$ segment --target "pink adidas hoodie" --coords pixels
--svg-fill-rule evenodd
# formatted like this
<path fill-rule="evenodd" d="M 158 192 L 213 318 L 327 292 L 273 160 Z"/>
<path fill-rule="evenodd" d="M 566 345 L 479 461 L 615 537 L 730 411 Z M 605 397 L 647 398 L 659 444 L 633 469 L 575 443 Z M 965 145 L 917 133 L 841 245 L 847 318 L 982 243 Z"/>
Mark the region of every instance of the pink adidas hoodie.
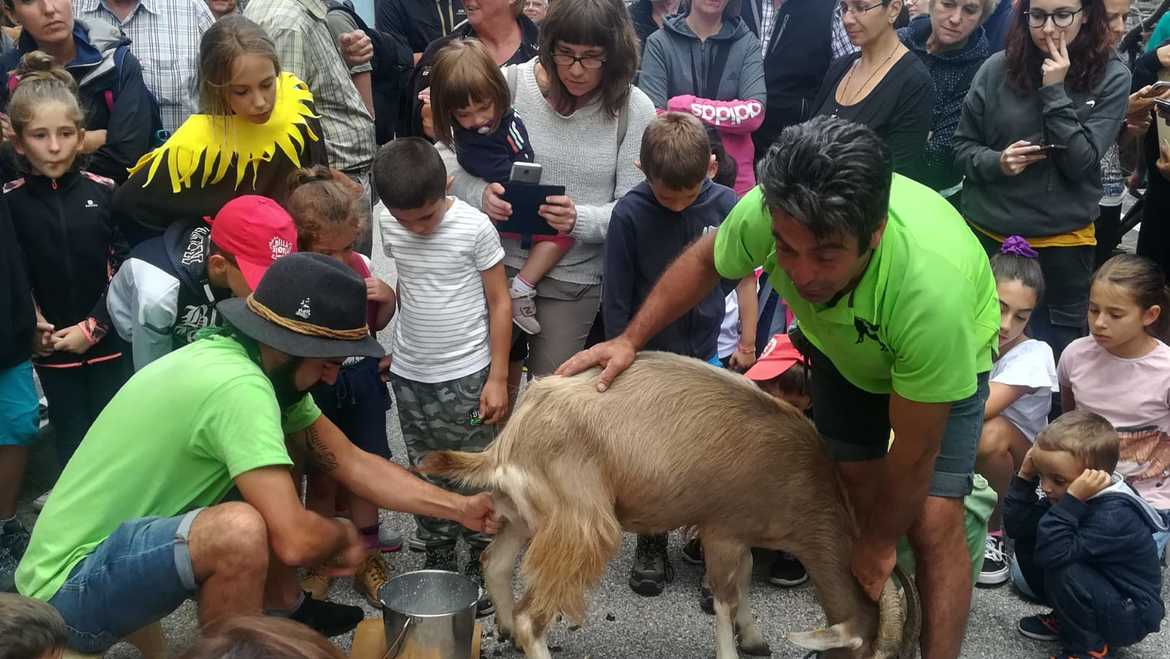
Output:
<path fill-rule="evenodd" d="M 668 99 L 668 110 L 693 114 L 705 124 L 717 128 L 729 156 L 737 163 L 738 171 L 734 189 L 737 195 L 741 197 L 755 186 L 753 132 L 763 123 L 765 112 L 763 104 L 754 99 L 721 101 L 702 98 L 691 95 L 681 95 Z"/>

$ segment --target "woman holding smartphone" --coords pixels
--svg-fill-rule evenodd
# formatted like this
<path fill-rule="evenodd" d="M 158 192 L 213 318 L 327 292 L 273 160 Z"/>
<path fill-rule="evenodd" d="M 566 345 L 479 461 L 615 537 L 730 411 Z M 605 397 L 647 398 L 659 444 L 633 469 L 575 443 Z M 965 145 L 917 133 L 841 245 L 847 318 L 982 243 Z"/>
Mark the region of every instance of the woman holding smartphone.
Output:
<path fill-rule="evenodd" d="M 1094 259 L 1094 225 L 1102 192 L 1100 159 L 1118 135 L 1125 113 L 1131 74 L 1110 45 L 1108 16 L 1102 0 L 1021 0 L 1007 38 L 1006 50 L 990 57 L 976 75 L 964 105 L 959 127 L 954 136 L 956 163 L 965 176 L 962 211 L 990 253 L 998 252 L 1000 244 L 1008 235 L 1023 235 L 1038 252 L 1048 290 L 1031 318 L 1030 335 L 1048 342 L 1058 357 L 1065 346 L 1085 332 L 1089 285 Z"/>

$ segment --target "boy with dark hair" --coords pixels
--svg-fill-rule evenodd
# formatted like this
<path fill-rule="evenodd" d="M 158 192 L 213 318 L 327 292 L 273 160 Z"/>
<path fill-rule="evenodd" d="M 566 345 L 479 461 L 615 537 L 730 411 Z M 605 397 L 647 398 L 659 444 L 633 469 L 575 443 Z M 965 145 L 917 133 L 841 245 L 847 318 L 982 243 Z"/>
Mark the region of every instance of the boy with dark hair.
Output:
<path fill-rule="evenodd" d="M 16 594 L 0 592 L 0 640 L 0 659 L 58 659 L 64 655 L 67 637 L 65 623 L 61 615 L 50 604 Z"/>
<path fill-rule="evenodd" d="M 400 308 L 394 328 L 390 382 L 395 395 L 401 428 L 411 463 L 415 465 L 432 450 L 482 451 L 496 437 L 493 425 L 503 420 L 508 407 L 507 378 L 512 322 L 512 304 L 503 264 L 504 252 L 493 224 L 485 214 L 445 194 L 451 180 L 435 147 L 421 138 L 404 138 L 387 143 L 373 163 L 374 185 L 387 210 L 380 219 L 385 254 L 395 259 L 398 268 Z M 417 537 L 426 549 L 425 569 L 457 570 L 455 548 L 461 534 L 468 543 L 470 557 L 463 571 L 482 584 L 480 555 L 489 538 L 463 530 L 458 524 L 432 517 L 416 516 Z M 478 611 L 481 616 L 494 612 L 494 606 L 482 588 Z M 446 489 L 457 489 L 449 482 L 427 478 Z"/>
<path fill-rule="evenodd" d="M 733 190 L 708 180 L 717 168 L 704 127 L 694 116 L 671 112 L 660 115 L 644 130 L 639 166 L 647 178 L 615 203 L 605 243 L 605 274 L 602 312 L 607 339 L 620 335 L 664 271 L 693 241 L 716 229 L 738 200 Z M 717 363 L 717 339 L 724 310 L 723 292 L 715 288 L 697 306 L 651 339 L 644 348 L 679 354 Z M 659 595 L 674 572 L 666 557 L 667 536 L 639 536 L 635 561 L 629 582 L 634 592 L 649 596 Z M 749 338 L 754 358 L 754 318 L 742 325 L 753 334 Z M 751 287 L 745 295 L 755 296 L 755 277 L 744 279 Z"/>
<path fill-rule="evenodd" d="M 107 305 L 114 328 L 123 339 L 131 344 L 135 371 L 194 340 L 198 331 L 210 326 L 219 326 L 223 321 L 214 308 L 217 302 L 233 297 L 244 297 L 253 290 L 266 270 L 277 258 L 296 251 L 298 239 L 293 220 L 276 201 L 263 196 L 245 195 L 231 200 L 221 208 L 211 222 L 175 223 L 164 234 L 139 243 L 111 281 L 107 295 Z"/>
<path fill-rule="evenodd" d="M 1161 572 L 1152 532 L 1167 530 L 1164 518 L 1114 473 L 1120 451 L 1117 432 L 1102 416 L 1077 409 L 1061 416 L 1038 435 L 1004 501 L 1005 531 L 1014 539 L 1017 563 L 1025 583 L 1037 599 L 1054 607 L 1052 613 L 1025 617 L 1018 623 L 1018 631 L 1029 638 L 1062 642 L 1065 657 L 1108 657 L 1111 649 L 1131 645 L 1158 629 L 1165 611 L 1161 596 Z M 1042 498 L 1036 494 L 1037 486 L 1045 493 Z"/>

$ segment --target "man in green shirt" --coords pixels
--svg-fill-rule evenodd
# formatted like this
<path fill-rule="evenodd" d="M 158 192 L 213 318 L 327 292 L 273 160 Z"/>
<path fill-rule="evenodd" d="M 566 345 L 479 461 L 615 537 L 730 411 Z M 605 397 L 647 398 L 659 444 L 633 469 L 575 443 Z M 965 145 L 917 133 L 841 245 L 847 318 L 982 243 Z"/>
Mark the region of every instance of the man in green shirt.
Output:
<path fill-rule="evenodd" d="M 897 540 L 906 534 L 918 558 L 917 581 L 923 600 L 922 655 L 932 659 L 958 657 L 970 603 L 971 569 L 965 541 L 963 498 L 971 492 L 975 456 L 999 323 L 997 290 L 985 253 L 960 216 L 934 191 L 893 173 L 888 148 L 871 129 L 829 116 L 785 129 L 762 163 L 760 185 L 742 199 L 715 235 L 702 237 L 669 268 L 622 336 L 576 355 L 557 371 L 566 376 L 599 364 L 604 366 L 597 387 L 602 391 L 631 363 L 646 340 L 699 301 L 722 277 L 738 280 L 762 265 L 796 316 L 812 368 L 811 393 L 815 422 L 831 453 L 857 513 L 861 536 L 854 549 L 853 572 L 866 592 L 876 599 L 894 566 Z M 898 439 L 889 446 L 891 427 Z"/>
<path fill-rule="evenodd" d="M 333 575 L 352 574 L 365 556 L 364 545 L 349 520 L 322 518 L 301 505 L 290 469 L 298 452 L 359 496 L 386 508 L 453 519 L 475 530 L 493 530 L 489 496 L 465 497 L 431 486 L 393 463 L 358 449 L 321 413 L 306 392 L 318 382 L 333 382 L 345 357 L 384 354 L 366 327 L 366 283 L 338 260 L 315 254 L 293 254 L 274 261 L 250 297 L 223 301 L 216 308 L 228 322 L 222 330 L 161 358 L 136 373 L 102 412 L 62 474 L 39 519 L 15 579 L 21 594 L 51 603 L 67 621 L 72 649 L 99 654 L 127 635 L 169 614 L 188 597 L 197 599 L 202 624 L 228 615 L 281 612 L 330 636 L 351 630 L 362 617 L 361 609 L 307 599 L 301 593 L 295 567 L 310 567 Z M 243 502 L 219 502 L 233 486 L 239 489 Z"/>

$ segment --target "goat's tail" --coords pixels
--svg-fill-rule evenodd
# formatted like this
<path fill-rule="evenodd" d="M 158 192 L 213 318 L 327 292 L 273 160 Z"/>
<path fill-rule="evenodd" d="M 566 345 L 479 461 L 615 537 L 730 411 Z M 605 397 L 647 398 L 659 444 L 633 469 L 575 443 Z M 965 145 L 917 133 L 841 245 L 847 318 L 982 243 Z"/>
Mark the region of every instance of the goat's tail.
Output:
<path fill-rule="evenodd" d="M 492 443 L 485 451 L 476 453 L 446 450 L 429 452 L 420 462 L 417 469 L 420 473 L 449 479 L 465 487 L 479 489 L 495 486 L 496 444 Z"/>

